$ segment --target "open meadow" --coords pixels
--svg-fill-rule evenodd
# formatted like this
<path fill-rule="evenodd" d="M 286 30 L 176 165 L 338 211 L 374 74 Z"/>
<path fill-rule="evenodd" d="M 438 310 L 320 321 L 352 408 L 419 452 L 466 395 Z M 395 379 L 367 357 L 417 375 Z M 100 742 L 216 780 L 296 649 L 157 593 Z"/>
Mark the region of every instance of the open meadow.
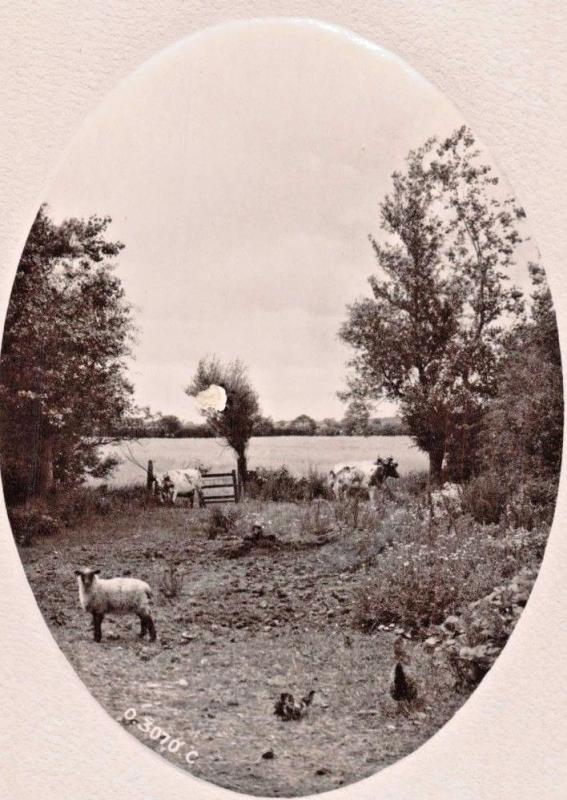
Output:
<path fill-rule="evenodd" d="M 423 476 L 411 475 L 384 488 L 376 510 L 366 502 L 319 499 L 290 502 L 248 498 L 238 505 L 192 509 L 183 501 L 176 508 L 145 503 L 142 490 L 82 491 L 72 509 L 60 509 L 68 524 L 20 549 L 27 577 L 53 637 L 84 682 L 109 713 L 148 746 L 199 777 L 241 792 L 269 796 L 294 796 L 332 789 L 372 774 L 414 750 L 444 724 L 464 702 L 503 646 L 528 596 L 546 540 L 548 524 L 535 520 L 530 532 L 509 519 L 498 525 L 481 525 L 466 513 L 444 513 L 432 519 Z M 102 644 L 93 642 L 90 616 L 80 610 L 74 569 L 87 565 L 101 568 L 101 576 L 132 575 L 151 583 L 157 642 L 139 640 L 137 617 L 105 617 Z M 418 687 L 417 700 L 398 704 L 389 694 L 396 640 L 404 641 L 406 668 Z M 303 719 L 284 721 L 274 714 L 274 703 L 285 690 L 300 698 L 313 689 L 316 695 Z M 249 536 L 254 524 L 263 526 L 260 539 Z"/>
<path fill-rule="evenodd" d="M 295 476 L 305 476 L 311 469 L 326 473 L 336 464 L 346 460 L 375 460 L 377 456 L 392 456 L 398 462 L 400 475 L 425 470 L 428 464 L 427 456 L 414 445 L 409 436 L 279 436 L 275 437 L 252 437 L 249 444 L 248 465 L 250 469 L 262 468 L 275 469 L 284 464 Z M 145 484 L 145 475 L 139 466 L 146 467 L 148 460 L 152 459 L 157 470 L 181 468 L 195 464 L 202 464 L 212 471 L 232 470 L 235 466 L 234 453 L 220 438 L 143 438 L 138 440 L 108 445 L 100 449 L 103 455 L 113 455 L 121 461 L 110 477 L 109 486 L 120 487 Z"/>

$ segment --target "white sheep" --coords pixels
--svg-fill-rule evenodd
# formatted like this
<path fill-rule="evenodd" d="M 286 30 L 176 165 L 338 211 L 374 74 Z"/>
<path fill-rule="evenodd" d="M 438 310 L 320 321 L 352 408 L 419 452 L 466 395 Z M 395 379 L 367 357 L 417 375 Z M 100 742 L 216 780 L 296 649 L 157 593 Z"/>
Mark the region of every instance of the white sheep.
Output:
<path fill-rule="evenodd" d="M 101 627 L 104 616 L 108 613 L 120 614 L 133 613 L 139 616 L 141 623 L 140 637 L 142 638 L 147 631 L 151 642 L 156 640 L 155 626 L 151 614 L 150 602 L 152 595 L 150 586 L 145 582 L 136 578 L 123 577 L 104 579 L 98 577 L 100 570 L 89 568 L 75 570 L 78 582 L 80 603 L 83 610 L 92 614 L 94 629 L 94 640 L 99 643 L 102 638 L 102 631 Z"/>

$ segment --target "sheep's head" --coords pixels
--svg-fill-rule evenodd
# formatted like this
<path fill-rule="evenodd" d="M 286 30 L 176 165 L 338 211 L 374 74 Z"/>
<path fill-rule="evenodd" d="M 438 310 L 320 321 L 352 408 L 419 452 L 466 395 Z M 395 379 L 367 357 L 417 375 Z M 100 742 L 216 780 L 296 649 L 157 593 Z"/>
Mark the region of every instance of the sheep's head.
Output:
<path fill-rule="evenodd" d="M 100 569 L 85 568 L 75 570 L 75 574 L 80 580 L 85 589 L 88 590 L 91 586 L 93 582 L 95 575 L 98 575 L 100 573 Z"/>

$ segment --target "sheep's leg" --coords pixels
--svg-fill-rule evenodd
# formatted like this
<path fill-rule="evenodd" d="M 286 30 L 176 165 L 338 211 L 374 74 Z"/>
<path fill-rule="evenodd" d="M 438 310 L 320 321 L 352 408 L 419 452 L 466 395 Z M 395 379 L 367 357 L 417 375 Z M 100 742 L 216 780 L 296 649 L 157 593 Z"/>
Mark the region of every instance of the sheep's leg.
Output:
<path fill-rule="evenodd" d="M 141 625 L 140 634 L 139 633 L 140 639 L 144 637 L 147 630 L 147 626 L 146 617 L 143 615 L 139 615 Z"/>
<path fill-rule="evenodd" d="M 149 614 L 144 617 L 145 627 L 149 634 L 149 638 L 152 643 L 156 640 L 156 631 L 154 623 L 152 618 Z"/>
<path fill-rule="evenodd" d="M 101 642 L 102 638 L 102 623 L 104 615 L 99 613 L 93 612 L 94 639 L 95 642 Z"/>
<path fill-rule="evenodd" d="M 194 508 L 194 500 L 195 492 L 193 491 L 192 490 L 189 494 L 190 507 L 193 508 Z"/>

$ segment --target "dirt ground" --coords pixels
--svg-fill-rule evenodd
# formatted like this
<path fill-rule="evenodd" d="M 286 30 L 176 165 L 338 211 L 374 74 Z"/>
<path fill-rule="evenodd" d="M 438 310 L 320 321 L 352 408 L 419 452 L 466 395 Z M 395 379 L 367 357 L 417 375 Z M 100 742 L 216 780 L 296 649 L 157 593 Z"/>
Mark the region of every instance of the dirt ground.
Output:
<path fill-rule="evenodd" d="M 448 675 L 439 674 L 418 645 L 407 642 L 423 702 L 418 710 L 403 714 L 388 694 L 393 658 L 394 631 L 380 631 L 368 636 L 353 629 L 350 619 L 354 594 L 365 576 L 364 560 L 344 556 L 364 551 L 364 543 L 331 538 L 301 535 L 302 508 L 288 508 L 286 513 L 297 516 L 296 530 L 278 530 L 276 510 L 273 529 L 280 546 L 256 548 L 238 556 L 241 539 L 231 534 L 208 539 L 205 523 L 208 511 L 183 508 L 136 508 L 91 521 L 21 550 L 26 572 L 41 610 L 55 639 L 88 688 L 112 716 L 148 746 L 199 777 L 234 790 L 264 796 L 295 796 L 327 790 L 367 777 L 413 751 L 450 718 L 466 697 L 454 693 Z M 131 574 L 149 581 L 155 593 L 154 606 L 158 639 L 154 644 L 138 639 L 139 623 L 136 617 L 105 618 L 102 644 L 93 642 L 90 617 L 80 610 L 74 569 L 86 565 L 100 567 L 102 577 Z M 316 692 L 313 703 L 303 720 L 284 722 L 274 715 L 274 702 L 284 690 L 300 697 L 313 688 Z M 249 528 L 259 512 L 270 517 L 270 509 L 241 505 L 239 530 Z"/>

